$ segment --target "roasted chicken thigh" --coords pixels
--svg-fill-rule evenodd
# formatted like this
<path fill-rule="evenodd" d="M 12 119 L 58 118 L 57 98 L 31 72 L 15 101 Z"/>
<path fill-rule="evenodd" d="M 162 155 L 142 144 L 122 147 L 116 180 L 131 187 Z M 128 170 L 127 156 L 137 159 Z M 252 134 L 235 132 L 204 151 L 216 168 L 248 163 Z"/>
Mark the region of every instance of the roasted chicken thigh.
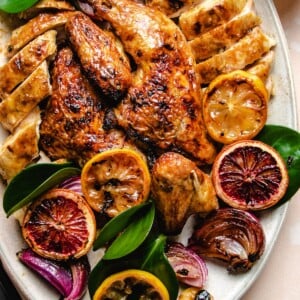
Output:
<path fill-rule="evenodd" d="M 190 47 L 178 26 L 165 15 L 159 11 L 130 0 L 79 0 L 79 4 L 82 10 L 96 19 L 108 21 L 112 26 L 124 45 L 125 50 L 135 61 L 137 68 L 127 94 L 121 103 L 115 110 L 116 117 L 120 126 L 124 128 L 131 137 L 164 150 L 173 150 L 178 151 L 192 158 L 199 163 L 212 163 L 215 155 L 215 150 L 212 144 L 208 141 L 202 119 L 201 113 L 200 84 L 195 73 L 195 64 Z"/>

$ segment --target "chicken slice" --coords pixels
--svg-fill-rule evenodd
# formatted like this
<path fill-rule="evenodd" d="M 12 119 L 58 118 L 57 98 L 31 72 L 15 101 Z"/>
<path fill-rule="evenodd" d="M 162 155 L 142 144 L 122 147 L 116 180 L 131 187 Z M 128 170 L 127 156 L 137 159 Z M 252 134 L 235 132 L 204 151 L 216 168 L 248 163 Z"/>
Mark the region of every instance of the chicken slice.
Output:
<path fill-rule="evenodd" d="M 220 25 L 209 31 L 197 37 L 189 42 L 192 49 L 193 54 L 197 62 L 207 59 L 218 53 L 223 51 L 236 43 L 239 39 L 243 37 L 254 27 L 260 25 L 261 20 L 254 11 L 250 10 L 253 2 L 254 1 L 250 0 L 243 11 L 239 14 L 224 24 Z"/>
<path fill-rule="evenodd" d="M 201 114 L 200 88 L 195 71 L 195 63 L 185 38 L 178 27 L 170 19 L 160 12 L 129 0 L 110 0 L 106 1 L 89 0 L 78 2 L 85 12 L 90 13 L 96 18 L 105 20 L 110 22 L 119 36 L 126 50 L 131 56 L 137 65 L 137 69 L 134 75 L 132 84 L 129 89 L 127 95 L 115 111 L 118 122 L 132 138 L 145 143 L 151 147 L 166 150 L 173 149 L 183 152 L 194 159 L 199 163 L 212 163 L 215 155 L 215 147 L 208 141 Z"/>
<path fill-rule="evenodd" d="M 193 39 L 202 34 L 214 28 L 227 22 L 236 15 L 240 13 L 246 4 L 247 0 L 207 0 L 195 5 L 191 8 L 182 13 L 179 18 L 179 25 L 187 39 L 189 40 Z"/>
<path fill-rule="evenodd" d="M 158 158 L 153 167 L 152 174 L 152 191 L 154 199 L 163 231 L 167 234 L 179 234 L 190 215 L 198 213 L 206 213 L 218 208 L 218 203 L 215 191 L 210 176 L 200 170 L 195 163 L 181 155 L 173 152 L 166 152 Z"/>
<path fill-rule="evenodd" d="M 58 28 L 65 25 L 69 17 L 75 13 L 71 11 L 65 11 L 67 12 L 51 13 L 42 13 L 27 22 L 23 25 L 13 30 L 7 49 L 7 55 L 10 59 L 14 55 L 23 47 L 29 42 L 38 36 L 49 30 Z"/>
<path fill-rule="evenodd" d="M 41 0 L 36 3 L 36 4 L 24 11 L 19 13 L 18 16 L 21 19 L 28 19 L 33 17 L 41 13 L 49 11 L 74 11 L 75 7 L 68 2 L 63 0 Z"/>
<path fill-rule="evenodd" d="M 0 121 L 4 128 L 12 132 L 29 113 L 45 98 L 50 95 L 52 90 L 51 87 L 49 75 L 47 62 L 45 60 L 30 76 L 0 103 Z"/>
<path fill-rule="evenodd" d="M 146 0 L 145 3 L 148 6 L 156 9 L 162 12 L 168 16 L 175 16 L 175 14 L 178 14 L 189 7 L 196 1 L 194 0 Z"/>
<path fill-rule="evenodd" d="M 101 89 L 101 92 L 110 99 L 116 102 L 120 100 L 126 93 L 131 83 L 131 70 L 129 60 L 118 44 L 116 38 L 110 33 L 101 29 L 88 17 L 82 13 L 78 13 L 69 18 L 66 27 L 67 33 L 72 44 L 88 77 L 98 84 Z"/>
<path fill-rule="evenodd" d="M 10 180 L 18 173 L 35 159 L 39 157 L 39 149 L 38 145 L 39 137 L 39 132 L 38 128 L 40 123 L 40 112 L 38 107 L 36 107 L 20 124 L 15 131 L 15 132 L 7 137 L 0 148 L 0 173 L 3 178 L 8 181 Z"/>
<path fill-rule="evenodd" d="M 251 64 L 260 58 L 272 48 L 275 44 L 275 40 L 269 36 L 265 34 L 261 28 L 258 26 L 253 28 L 250 32 L 231 47 L 223 52 L 215 55 L 212 57 L 202 62 L 198 63 L 196 69 L 200 75 L 202 84 L 207 84 L 220 74 L 227 73 L 236 70 L 243 69 L 247 66 Z"/>
<path fill-rule="evenodd" d="M 54 55 L 56 51 L 56 30 L 51 30 L 39 36 L 31 42 L 8 61 L 5 65 L 0 68 L 0 99 L 2 99 L 9 93 L 19 84 L 24 80 L 46 59 L 50 56 Z"/>
<path fill-rule="evenodd" d="M 121 148 L 127 144 L 123 131 L 112 129 L 104 129 L 105 115 L 106 110 L 101 101 L 89 82 L 83 74 L 79 63 L 75 58 L 72 51 L 68 46 L 59 51 L 55 60 L 51 77 L 53 86 L 53 91 L 48 103 L 45 111 L 42 115 L 42 122 L 40 128 L 40 145 L 50 159 L 54 160 L 62 158 L 76 161 L 79 165 L 83 166 L 85 162 L 97 153 L 115 147 Z"/>

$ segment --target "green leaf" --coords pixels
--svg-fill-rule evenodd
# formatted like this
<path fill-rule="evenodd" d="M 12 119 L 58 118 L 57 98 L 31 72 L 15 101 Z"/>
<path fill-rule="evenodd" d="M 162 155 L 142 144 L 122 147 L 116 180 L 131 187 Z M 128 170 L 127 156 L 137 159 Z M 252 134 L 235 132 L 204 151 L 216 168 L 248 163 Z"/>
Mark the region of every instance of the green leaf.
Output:
<path fill-rule="evenodd" d="M 36 198 L 46 191 L 59 183 L 65 179 L 72 176 L 80 173 L 80 169 L 74 167 L 69 163 L 62 164 L 50 163 L 41 163 L 39 164 L 35 164 L 28 167 L 23 170 L 11 180 L 5 191 L 3 198 L 3 208 L 7 215 L 7 217 L 20 208 L 29 203 Z"/>
<path fill-rule="evenodd" d="M 0 0 L 0 10 L 1 10 L 7 13 L 18 13 L 25 10 L 29 8 L 39 1 L 40 0 Z"/>
<path fill-rule="evenodd" d="M 284 197 L 280 201 L 277 205 L 281 205 L 287 202 L 297 192 L 300 187 L 300 133 L 292 129 L 283 126 L 275 125 L 266 125 L 263 129 L 261 133 L 257 137 L 257 139 L 268 144 L 276 149 L 280 154 L 285 161 L 287 166 L 289 178 L 289 186 Z"/>
<path fill-rule="evenodd" d="M 140 204 L 130 208 L 113 218 L 101 229 L 100 233 L 95 241 L 93 245 L 93 249 L 94 251 L 102 247 L 107 243 L 111 241 L 114 238 L 128 226 L 132 221 L 132 219 L 136 213 L 142 209 L 146 206 L 149 206 L 149 202 L 145 202 L 145 203 Z"/>
<path fill-rule="evenodd" d="M 154 221 L 155 213 L 155 208 L 153 203 L 151 203 L 150 209 L 147 207 L 140 210 L 134 215 L 134 219 L 118 236 L 112 243 L 106 251 L 103 258 L 107 260 L 120 258 L 127 255 L 137 249 L 144 241 L 148 235 L 152 227 Z"/>

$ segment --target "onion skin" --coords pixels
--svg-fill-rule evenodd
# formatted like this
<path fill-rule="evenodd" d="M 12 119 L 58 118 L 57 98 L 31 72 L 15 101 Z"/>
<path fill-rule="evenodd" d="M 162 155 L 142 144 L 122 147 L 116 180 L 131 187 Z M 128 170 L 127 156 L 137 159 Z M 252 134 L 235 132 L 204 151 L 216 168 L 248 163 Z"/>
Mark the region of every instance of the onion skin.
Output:
<path fill-rule="evenodd" d="M 200 288 L 203 286 L 207 279 L 208 272 L 207 267 L 204 261 L 199 255 L 192 250 L 187 248 L 180 243 L 173 242 L 168 244 L 166 254 L 167 257 L 176 274 L 178 281 L 185 284 L 189 286 Z"/>
<path fill-rule="evenodd" d="M 195 229 L 189 241 L 188 247 L 190 248 L 200 255 L 205 257 L 218 259 L 227 263 L 227 270 L 232 273 L 239 273 L 248 271 L 253 265 L 263 254 L 265 247 L 265 237 L 263 229 L 259 221 L 252 213 L 238 209 L 228 208 L 223 208 L 213 212 L 206 217 L 200 227 Z"/>
<path fill-rule="evenodd" d="M 72 289 L 73 283 L 71 272 L 62 263 L 41 257 L 29 248 L 21 250 L 17 254 L 18 258 L 27 266 L 32 270 L 39 274 L 43 278 L 51 284 L 61 295 L 65 296 L 69 295 Z"/>

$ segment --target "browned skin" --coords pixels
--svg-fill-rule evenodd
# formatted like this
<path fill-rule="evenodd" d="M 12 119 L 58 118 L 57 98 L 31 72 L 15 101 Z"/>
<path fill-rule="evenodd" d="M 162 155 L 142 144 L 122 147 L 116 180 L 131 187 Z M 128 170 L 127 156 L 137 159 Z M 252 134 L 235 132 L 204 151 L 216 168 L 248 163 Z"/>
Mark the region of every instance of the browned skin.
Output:
<path fill-rule="evenodd" d="M 111 23 L 122 42 L 126 51 L 131 55 L 137 65 L 137 69 L 134 75 L 132 84 L 125 98 L 115 111 L 119 124 L 134 138 L 165 150 L 173 149 L 184 153 L 199 163 L 212 163 L 215 153 L 215 149 L 207 139 L 202 119 L 199 85 L 195 71 L 195 63 L 192 57 L 191 50 L 179 28 L 167 17 L 158 11 L 129 0 L 109 0 L 103 1 L 89 0 L 80 2 L 83 10 L 98 19 L 103 19 Z"/>
<path fill-rule="evenodd" d="M 55 159 L 64 158 L 77 161 L 81 165 L 98 152 L 115 147 L 122 147 L 126 141 L 123 132 L 115 130 L 105 131 L 103 126 L 105 111 L 101 102 L 88 81 L 83 75 L 79 64 L 74 58 L 72 51 L 68 48 L 63 48 L 58 54 L 56 58 L 52 74 L 53 92 L 45 112 L 43 116 L 40 131 L 41 136 L 40 140 L 42 148 L 51 159 Z"/>
<path fill-rule="evenodd" d="M 210 176 L 201 171 L 194 162 L 177 153 L 171 152 L 166 152 L 158 158 L 153 167 L 152 174 L 152 186 L 151 190 L 153 194 L 154 200 L 159 214 L 159 218 L 163 231 L 168 234 L 176 234 L 180 233 L 188 217 L 195 213 L 206 213 L 218 208 L 218 203 L 213 185 Z"/>
<path fill-rule="evenodd" d="M 110 33 L 99 28 L 96 24 L 92 22 L 90 18 L 82 13 L 78 13 L 71 17 L 66 24 L 66 29 L 70 40 L 81 62 L 81 64 L 88 76 L 98 84 L 104 95 L 109 97 L 111 100 L 118 101 L 126 92 L 131 83 L 131 71 L 129 61 L 123 50 L 118 48 L 116 38 Z"/>

